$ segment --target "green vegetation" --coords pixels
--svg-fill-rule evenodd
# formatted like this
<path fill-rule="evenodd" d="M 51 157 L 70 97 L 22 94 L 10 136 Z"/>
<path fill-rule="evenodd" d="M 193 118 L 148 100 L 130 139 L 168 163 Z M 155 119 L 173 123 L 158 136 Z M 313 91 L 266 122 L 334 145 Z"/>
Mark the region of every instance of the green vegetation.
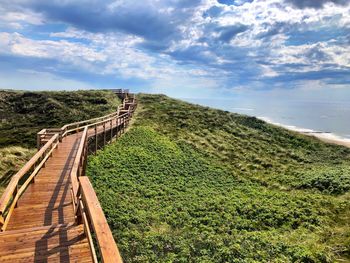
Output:
<path fill-rule="evenodd" d="M 34 153 L 36 144 L 36 133 L 45 128 L 60 127 L 68 123 L 87 119 L 102 116 L 114 111 L 120 102 L 114 93 L 106 91 L 85 91 L 63 92 L 36 92 L 10 91 L 0 90 L 0 191 L 0 195 L 8 183 L 11 178 Z"/>
<path fill-rule="evenodd" d="M 68 123 L 79 121 L 95 117 L 99 117 L 114 111 L 121 101 L 113 93 L 106 91 L 85 91 L 63 92 L 35 92 L 13 91 L 0 91 L 0 148 L 11 145 L 16 145 L 24 147 L 35 147 L 36 143 L 36 133 L 44 128 L 49 128 L 60 127 Z"/>
<path fill-rule="evenodd" d="M 158 95 L 139 95 L 140 104 L 132 128 L 117 141 L 88 159 L 88 172 L 102 205 L 125 262 L 333 262 L 338 259 L 349 260 L 350 254 L 349 198 L 350 168 L 350 149 L 323 143 L 313 138 L 300 135 L 266 123 L 254 118 L 190 104 Z"/>
<path fill-rule="evenodd" d="M 28 149 L 17 146 L 12 146 L 10 147 L 0 148 L 0 196 L 5 188 L 9 182 L 13 174 L 17 172 L 28 159 L 35 153 L 35 149 Z"/>

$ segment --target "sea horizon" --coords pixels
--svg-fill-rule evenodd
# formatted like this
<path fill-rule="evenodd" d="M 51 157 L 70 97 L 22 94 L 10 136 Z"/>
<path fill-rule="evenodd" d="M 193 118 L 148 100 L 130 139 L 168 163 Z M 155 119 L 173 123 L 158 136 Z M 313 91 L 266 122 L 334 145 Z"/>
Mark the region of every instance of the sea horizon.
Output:
<path fill-rule="evenodd" d="M 228 111 L 234 113 L 242 114 L 254 117 L 275 125 L 291 130 L 303 133 L 317 134 L 322 137 L 337 140 L 343 140 L 350 143 L 350 128 L 347 124 L 350 118 L 350 102 L 342 101 L 332 101 L 328 102 L 322 101 L 292 100 L 282 100 L 266 102 L 259 99 L 250 97 L 249 99 L 211 99 L 189 98 L 183 99 L 189 102 Z"/>

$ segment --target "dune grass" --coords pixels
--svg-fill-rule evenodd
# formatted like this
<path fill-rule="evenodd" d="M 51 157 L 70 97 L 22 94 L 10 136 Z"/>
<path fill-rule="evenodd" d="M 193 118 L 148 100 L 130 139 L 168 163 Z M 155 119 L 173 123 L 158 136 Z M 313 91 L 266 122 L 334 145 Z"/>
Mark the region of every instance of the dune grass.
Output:
<path fill-rule="evenodd" d="M 10 147 L 0 148 L 0 196 L 9 182 L 13 174 L 15 174 L 31 156 L 35 153 L 36 149 L 30 149 L 17 146 L 8 146 Z"/>
<path fill-rule="evenodd" d="M 191 104 L 158 95 L 139 95 L 140 104 L 132 128 L 115 143 L 108 146 L 96 155 L 89 158 L 88 172 L 102 205 L 125 262 L 333 262 L 338 259 L 349 261 L 350 245 L 349 207 L 350 149 L 329 144 L 276 127 L 254 118 Z"/>
<path fill-rule="evenodd" d="M 36 133 L 44 128 L 60 127 L 68 123 L 101 116 L 115 111 L 120 102 L 116 95 L 109 91 L 93 91 L 51 92 L 37 92 L 0 90 L 0 195 L 13 175 L 21 168 L 24 163 L 30 159 L 35 152 L 36 142 Z"/>
<path fill-rule="evenodd" d="M 107 91 L 78 91 L 64 92 L 66 91 L 52 92 L 6 91 L 0 89 L 0 148 L 12 145 L 27 147 L 35 147 L 36 139 L 36 133 L 44 128 L 49 128 L 60 127 L 68 123 L 101 116 L 113 112 L 120 103 L 120 101 L 114 93 Z"/>

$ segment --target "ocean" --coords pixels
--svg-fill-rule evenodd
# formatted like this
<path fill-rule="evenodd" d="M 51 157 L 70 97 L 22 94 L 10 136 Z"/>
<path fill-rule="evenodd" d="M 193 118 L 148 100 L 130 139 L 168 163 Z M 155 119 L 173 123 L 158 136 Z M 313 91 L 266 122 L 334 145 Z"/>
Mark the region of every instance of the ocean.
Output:
<path fill-rule="evenodd" d="M 301 131 L 323 133 L 329 137 L 350 140 L 350 100 L 322 101 L 286 99 L 270 100 L 263 98 L 250 96 L 245 98 L 245 97 L 221 99 L 185 99 L 187 101 L 198 104 L 233 112 L 257 117 L 266 121 L 292 130 Z"/>

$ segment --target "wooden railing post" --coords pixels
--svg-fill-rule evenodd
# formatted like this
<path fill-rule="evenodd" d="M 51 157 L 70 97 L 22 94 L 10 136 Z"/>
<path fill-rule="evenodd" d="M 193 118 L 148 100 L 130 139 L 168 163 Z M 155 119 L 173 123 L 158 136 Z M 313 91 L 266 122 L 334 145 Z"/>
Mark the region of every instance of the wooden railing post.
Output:
<path fill-rule="evenodd" d="M 13 193 L 13 197 L 15 197 L 17 195 L 18 191 L 18 184 L 17 184 L 14 192 Z M 16 200 L 15 205 L 14 207 L 17 208 L 18 207 L 18 203 Z"/>
<path fill-rule="evenodd" d="M 81 202 L 81 188 L 79 184 L 77 195 L 76 197 L 77 199 L 76 204 L 77 202 L 75 217 L 76 215 L 76 220 L 77 224 L 79 224 L 83 223 L 82 220 Z"/>
<path fill-rule="evenodd" d="M 51 151 L 53 148 L 53 144 L 51 144 L 50 147 L 50 152 L 49 157 L 52 157 L 53 152 Z"/>
<path fill-rule="evenodd" d="M 95 123 L 95 130 L 94 128 L 95 134 L 95 152 L 96 154 L 98 148 L 98 144 L 97 137 L 98 139 L 97 132 L 97 126 Z"/>
<path fill-rule="evenodd" d="M 118 137 L 119 137 L 119 117 L 116 118 L 116 123 L 115 136 Z"/>
<path fill-rule="evenodd" d="M 38 132 L 37 137 L 37 149 L 38 151 L 41 147 L 41 136 Z"/>
<path fill-rule="evenodd" d="M 0 214 L 0 231 L 1 233 L 3 229 L 2 228 L 5 222 L 5 219 L 1 213 Z"/>
<path fill-rule="evenodd" d="M 82 155 L 84 155 L 83 159 L 84 157 L 83 163 L 83 167 L 82 174 L 85 175 L 85 174 L 87 163 L 88 147 L 88 143 L 86 138 L 86 141 L 84 149 L 84 154 Z"/>
<path fill-rule="evenodd" d="M 42 165 L 42 168 L 45 168 L 46 164 L 46 163 L 45 161 Z M 45 150 L 44 153 L 45 157 L 47 154 L 47 150 Z"/>
<path fill-rule="evenodd" d="M 62 141 L 63 137 L 62 139 L 63 133 L 64 133 L 66 129 L 61 129 L 61 132 L 60 130 L 58 141 L 61 142 L 62 142 Z"/>
<path fill-rule="evenodd" d="M 117 120 L 118 121 L 117 134 L 118 138 L 120 136 L 121 132 L 121 126 L 120 128 L 121 124 L 121 119 L 119 116 Z"/>
<path fill-rule="evenodd" d="M 106 143 L 106 132 L 105 121 L 103 124 L 103 140 L 104 140 L 103 144 L 105 147 Z"/>
<path fill-rule="evenodd" d="M 36 162 L 33 166 L 33 170 L 34 172 L 37 166 Z M 34 176 L 30 182 L 31 183 L 35 183 L 35 178 Z M 40 162 L 40 159 L 39 160 Z"/>
<path fill-rule="evenodd" d="M 126 119 L 124 115 L 123 120 L 122 130 L 123 128 L 122 132 L 124 133 L 125 131 Z"/>
<path fill-rule="evenodd" d="M 120 135 L 120 119 L 118 115 L 117 119 L 117 123 L 116 136 L 119 137 Z"/>
<path fill-rule="evenodd" d="M 127 125 L 129 125 L 129 122 L 131 118 L 131 112 L 129 107 L 128 112 L 128 121 Z"/>
<path fill-rule="evenodd" d="M 112 118 L 110 121 L 110 142 L 112 142 L 113 136 L 113 127 Z"/>

